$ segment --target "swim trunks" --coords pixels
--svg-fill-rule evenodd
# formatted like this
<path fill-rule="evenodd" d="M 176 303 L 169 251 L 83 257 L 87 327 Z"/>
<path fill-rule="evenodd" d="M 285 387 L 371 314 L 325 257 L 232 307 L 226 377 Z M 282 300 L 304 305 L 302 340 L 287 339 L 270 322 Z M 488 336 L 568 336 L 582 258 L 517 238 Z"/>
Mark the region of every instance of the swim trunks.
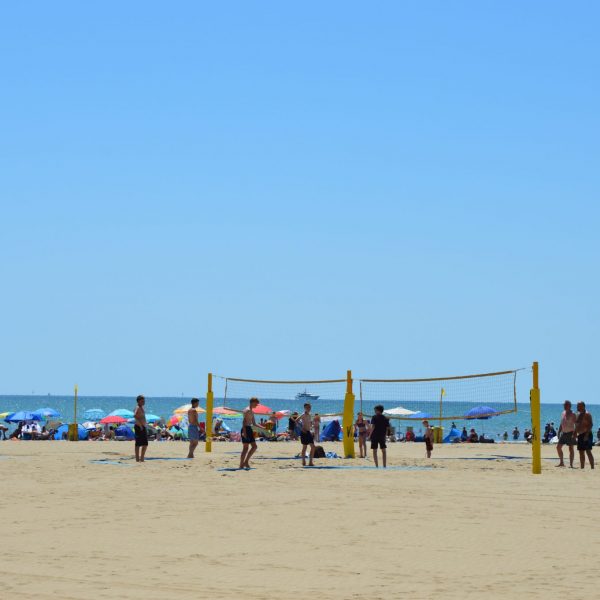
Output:
<path fill-rule="evenodd" d="M 580 434 L 577 439 L 577 449 L 580 451 L 592 450 L 593 446 L 593 437 L 590 431 L 584 434 Z"/>
<path fill-rule="evenodd" d="M 314 443 L 314 437 L 312 433 L 307 431 L 302 431 L 300 437 L 302 445 L 309 445 L 313 443 Z"/>
<path fill-rule="evenodd" d="M 386 449 L 386 442 L 385 438 L 379 438 L 371 436 L 371 449 L 375 451 L 378 447 L 382 449 Z"/>
<path fill-rule="evenodd" d="M 426 448 L 428 451 L 432 451 L 433 449 L 433 444 L 431 439 L 429 438 L 425 438 L 425 442 Z"/>
<path fill-rule="evenodd" d="M 241 431 L 241 439 L 242 443 L 246 444 L 250 444 L 254 443 L 255 440 L 252 428 L 252 427 L 248 425 L 244 427 L 243 427 Z"/>
<path fill-rule="evenodd" d="M 141 427 L 138 425 L 134 425 L 135 443 L 135 447 L 147 446 L 148 442 L 147 431 L 145 427 Z"/>
<path fill-rule="evenodd" d="M 562 432 L 558 443 L 562 445 L 566 445 L 570 446 L 574 444 L 573 433 L 574 432 Z"/>
<path fill-rule="evenodd" d="M 190 441 L 199 441 L 199 429 L 198 425 L 194 424 L 190 424 L 188 427 L 188 436 Z"/>

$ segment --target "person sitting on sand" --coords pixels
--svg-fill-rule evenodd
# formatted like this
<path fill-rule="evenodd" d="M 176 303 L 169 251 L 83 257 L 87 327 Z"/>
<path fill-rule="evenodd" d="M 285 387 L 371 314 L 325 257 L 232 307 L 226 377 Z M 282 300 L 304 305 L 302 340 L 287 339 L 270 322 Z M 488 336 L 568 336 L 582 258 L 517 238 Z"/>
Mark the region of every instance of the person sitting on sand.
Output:
<path fill-rule="evenodd" d="M 0 435 L 3 441 L 7 439 L 6 433 L 8 430 L 9 429 L 5 426 L 1 424 L 0 425 Z"/>
<path fill-rule="evenodd" d="M 21 439 L 23 424 L 24 423 L 20 422 L 19 423 L 16 429 L 10 434 L 9 439 Z"/>
<path fill-rule="evenodd" d="M 431 428 L 428 421 L 424 419 L 423 424 L 425 428 L 424 436 L 424 440 L 426 448 L 426 454 L 427 458 L 431 458 L 431 453 L 433 449 L 433 428 Z"/>
<path fill-rule="evenodd" d="M 469 435 L 468 441 L 471 443 L 477 443 L 479 442 L 479 438 L 474 428 L 471 428 Z"/>
<path fill-rule="evenodd" d="M 199 404 L 199 398 L 192 398 L 191 403 L 191 408 L 187 411 L 188 419 L 188 427 L 189 449 L 187 458 L 192 459 L 194 458 L 194 452 L 200 440 L 200 433 L 197 408 Z"/>
<path fill-rule="evenodd" d="M 373 453 L 373 457 L 375 465 L 378 469 L 379 464 L 378 463 L 377 451 L 378 447 L 381 448 L 383 468 L 386 468 L 387 464 L 386 449 L 387 448 L 386 441 L 387 432 L 389 425 L 389 419 L 383 415 L 384 408 L 381 404 L 374 407 L 375 415 L 372 417 L 370 425 L 370 432 L 371 448 Z"/>
<path fill-rule="evenodd" d="M 366 443 L 368 434 L 368 429 L 369 423 L 365 420 L 362 412 L 359 412 L 356 421 L 354 425 L 356 433 L 358 437 L 359 451 L 359 458 L 367 458 L 367 447 Z"/>
<path fill-rule="evenodd" d="M 466 442 L 468 439 L 469 438 L 468 433 L 466 429 L 466 427 L 463 427 L 461 434 L 461 440 L 462 442 Z"/>
<path fill-rule="evenodd" d="M 243 410 L 243 419 L 241 432 L 242 450 L 240 458 L 240 469 L 250 469 L 249 461 L 257 448 L 253 430 L 256 425 L 254 413 L 253 411 L 259 403 L 259 399 L 252 397 L 249 401 L 249 406 Z"/>
<path fill-rule="evenodd" d="M 579 452 L 581 469 L 585 468 L 585 456 L 587 455 L 591 469 L 594 469 L 594 458 L 592 453 L 593 443 L 593 422 L 591 414 L 586 411 L 586 406 L 584 402 L 580 401 L 577 405 L 577 409 L 578 413 L 576 419 L 577 448 Z"/>
<path fill-rule="evenodd" d="M 301 426 L 301 432 L 300 436 L 302 447 L 301 453 L 302 461 L 302 465 L 306 467 L 306 450 L 310 445 L 309 466 L 314 466 L 313 462 L 315 451 L 314 436 L 311 431 L 313 420 L 310 414 L 311 406 L 309 403 L 304 403 L 304 413 L 300 416 L 298 420 Z"/>

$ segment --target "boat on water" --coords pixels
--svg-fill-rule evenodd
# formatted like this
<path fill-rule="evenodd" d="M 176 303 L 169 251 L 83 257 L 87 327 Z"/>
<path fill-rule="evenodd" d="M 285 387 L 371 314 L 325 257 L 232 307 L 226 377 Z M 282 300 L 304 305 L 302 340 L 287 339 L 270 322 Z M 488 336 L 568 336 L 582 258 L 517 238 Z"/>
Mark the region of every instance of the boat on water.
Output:
<path fill-rule="evenodd" d="M 308 402 L 317 400 L 320 396 L 312 394 L 309 393 L 305 390 L 306 391 L 296 394 L 295 399 L 298 401 Z"/>

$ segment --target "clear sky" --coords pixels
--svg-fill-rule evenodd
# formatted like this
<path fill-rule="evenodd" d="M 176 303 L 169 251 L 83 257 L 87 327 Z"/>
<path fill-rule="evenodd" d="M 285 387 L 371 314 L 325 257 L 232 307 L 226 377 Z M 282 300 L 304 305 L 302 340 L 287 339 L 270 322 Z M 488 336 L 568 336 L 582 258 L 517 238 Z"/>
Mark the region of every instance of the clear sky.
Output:
<path fill-rule="evenodd" d="M 349 367 L 357 377 L 440 376 L 521 367 L 540 360 L 543 401 L 598 400 L 600 165 L 600 48 L 598 3 L 533 1 L 316 2 L 60 2 L 6 3 L 0 19 L 1 109 L 0 162 L 0 393 L 68 393 L 76 381 L 82 394 L 202 395 L 208 371 L 231 376 L 277 378 L 342 378 Z"/>

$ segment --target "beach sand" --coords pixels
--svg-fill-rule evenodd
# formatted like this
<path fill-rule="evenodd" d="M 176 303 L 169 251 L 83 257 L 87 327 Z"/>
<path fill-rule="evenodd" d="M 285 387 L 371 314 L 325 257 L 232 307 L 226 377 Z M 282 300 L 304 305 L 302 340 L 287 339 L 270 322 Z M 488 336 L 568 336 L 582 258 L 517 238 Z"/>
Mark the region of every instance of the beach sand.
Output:
<path fill-rule="evenodd" d="M 556 461 L 543 460 L 543 475 L 531 476 L 530 446 L 508 444 L 435 446 L 432 461 L 424 459 L 424 444 L 390 444 L 389 465 L 397 467 L 433 467 L 426 470 L 303 469 L 294 457 L 299 451 L 298 443 L 260 443 L 252 471 L 218 471 L 238 464 L 239 443 L 214 443 L 211 455 L 200 446 L 194 461 L 174 460 L 186 456 L 186 443 L 150 443 L 146 464 L 133 462 L 133 443 L 105 442 L 1 442 L 0 446 L 2 538 L 0 553 L 1 596 L 5 598 L 115 599 L 180 598 L 252 599 L 310 597 L 319 599 L 460 598 L 543 598 L 551 594 L 572 599 L 594 597 L 597 587 L 596 572 L 600 551 L 597 503 L 600 496 L 600 471 L 555 469 Z M 371 461 L 320 460 L 319 465 L 373 466 Z M 554 447 L 542 449 L 544 458 L 556 457 Z M 326 444 L 326 449 L 341 453 L 341 444 Z M 501 455 L 524 457 L 510 461 Z"/>

